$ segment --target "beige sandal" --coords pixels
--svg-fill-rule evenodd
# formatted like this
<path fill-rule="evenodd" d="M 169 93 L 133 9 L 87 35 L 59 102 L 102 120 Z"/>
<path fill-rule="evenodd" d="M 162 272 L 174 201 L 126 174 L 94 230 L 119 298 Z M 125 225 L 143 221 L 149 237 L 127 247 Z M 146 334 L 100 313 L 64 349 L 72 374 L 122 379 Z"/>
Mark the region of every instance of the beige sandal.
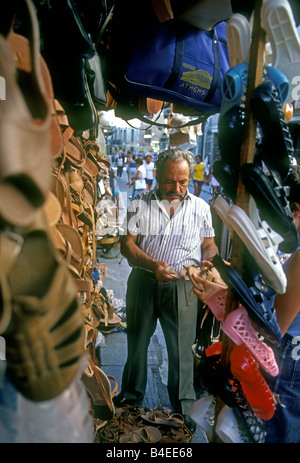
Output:
<path fill-rule="evenodd" d="M 45 401 L 57 396 L 69 385 L 80 371 L 84 350 L 84 333 L 80 306 L 73 280 L 67 267 L 56 251 L 49 230 L 43 211 L 41 209 L 36 216 L 35 223 L 24 231 L 19 237 L 19 242 L 12 236 L 4 232 L 0 236 L 0 257 L 1 281 L 4 285 L 6 292 L 6 306 L 11 320 L 4 314 L 1 325 L 7 344 L 7 375 L 18 391 L 32 401 Z M 16 247 L 12 253 L 11 246 Z"/>
<path fill-rule="evenodd" d="M 206 303 L 209 298 L 214 294 L 222 289 L 227 288 L 226 283 L 222 279 L 219 273 L 215 267 L 204 267 L 198 268 L 191 265 L 188 269 L 188 274 L 190 279 L 194 286 L 201 294 L 200 298 L 203 303 Z"/>
<path fill-rule="evenodd" d="M 51 113 L 41 73 L 39 47 L 39 32 L 38 23 L 34 7 L 30 0 L 24 0 L 24 4 L 27 15 L 30 21 L 30 53 L 29 72 L 24 68 L 17 68 L 11 44 L 1 35 L 0 40 L 0 75 L 5 79 L 6 87 L 6 100 L 1 103 L 0 124 L 0 194 L 1 198 L 0 207 L 0 214 L 3 220 L 15 226 L 22 227 L 30 225 L 33 221 L 37 210 L 42 206 L 51 187 L 52 156 L 51 147 Z"/>
<path fill-rule="evenodd" d="M 103 420 L 109 420 L 115 415 L 115 408 L 112 400 L 118 388 L 118 384 L 114 376 L 104 374 L 106 373 L 100 368 L 90 359 L 89 364 L 84 370 L 82 374 L 82 380 L 92 401 L 92 407 L 95 418 L 99 418 Z M 113 390 L 111 388 L 111 381 L 115 383 Z"/>

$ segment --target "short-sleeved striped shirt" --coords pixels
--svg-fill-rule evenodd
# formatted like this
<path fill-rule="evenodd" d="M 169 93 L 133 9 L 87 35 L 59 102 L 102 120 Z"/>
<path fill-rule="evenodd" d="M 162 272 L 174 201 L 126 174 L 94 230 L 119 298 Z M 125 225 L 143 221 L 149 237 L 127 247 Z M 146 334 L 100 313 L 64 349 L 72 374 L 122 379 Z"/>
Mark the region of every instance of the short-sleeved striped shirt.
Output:
<path fill-rule="evenodd" d="M 157 185 L 154 189 L 139 195 L 130 203 L 127 213 L 127 223 L 124 223 L 124 230 L 137 235 L 137 245 L 149 256 L 157 260 L 167 262 L 175 271 L 180 272 L 184 265 L 201 264 L 201 245 L 204 238 L 216 236 L 212 227 L 212 219 L 209 205 L 202 199 L 193 195 L 188 190 L 185 197 L 179 204 L 175 210 L 174 215 L 170 218 L 169 208 L 173 205 L 164 200 L 159 199 Z M 129 262 L 132 267 L 136 266 Z"/>

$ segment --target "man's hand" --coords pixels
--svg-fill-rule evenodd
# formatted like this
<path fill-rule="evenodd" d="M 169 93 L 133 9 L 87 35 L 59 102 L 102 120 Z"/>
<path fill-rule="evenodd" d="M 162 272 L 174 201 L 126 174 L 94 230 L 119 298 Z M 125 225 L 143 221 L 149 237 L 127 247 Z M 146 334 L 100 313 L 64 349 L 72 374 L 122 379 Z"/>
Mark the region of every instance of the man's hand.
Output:
<path fill-rule="evenodd" d="M 161 282 L 165 282 L 174 281 L 177 277 L 177 273 L 174 271 L 170 270 L 170 265 L 163 261 L 156 261 L 154 265 L 153 266 L 154 273 L 157 280 Z"/>

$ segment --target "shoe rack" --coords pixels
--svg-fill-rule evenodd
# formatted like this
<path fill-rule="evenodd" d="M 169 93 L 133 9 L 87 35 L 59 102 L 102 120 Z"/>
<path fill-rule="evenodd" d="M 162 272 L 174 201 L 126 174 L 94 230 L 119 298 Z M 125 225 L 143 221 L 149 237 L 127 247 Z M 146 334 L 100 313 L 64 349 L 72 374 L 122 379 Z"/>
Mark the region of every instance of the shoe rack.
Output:
<path fill-rule="evenodd" d="M 241 145 L 240 158 L 240 169 L 246 162 L 250 163 L 253 162 L 256 142 L 256 123 L 250 110 L 250 99 L 255 88 L 260 84 L 262 80 L 264 60 L 264 54 L 266 42 L 266 34 L 261 25 L 261 10 L 264 0 L 256 0 L 254 10 L 253 25 L 249 57 L 249 65 L 245 107 L 245 125 L 244 138 Z M 240 274 L 243 266 L 244 244 L 234 231 L 232 238 L 232 247 L 231 266 Z M 236 200 L 236 204 L 248 214 L 249 199 L 249 195 L 239 175 Z M 233 342 L 229 337 L 225 335 L 223 341 L 221 359 L 224 366 L 229 363 L 229 356 L 233 347 Z M 232 293 L 228 291 L 225 313 L 225 317 L 231 312 L 237 308 L 238 302 Z M 217 396 L 215 411 L 215 424 L 224 404 L 221 399 Z M 218 438 L 215 434 L 212 442 L 217 442 Z"/>

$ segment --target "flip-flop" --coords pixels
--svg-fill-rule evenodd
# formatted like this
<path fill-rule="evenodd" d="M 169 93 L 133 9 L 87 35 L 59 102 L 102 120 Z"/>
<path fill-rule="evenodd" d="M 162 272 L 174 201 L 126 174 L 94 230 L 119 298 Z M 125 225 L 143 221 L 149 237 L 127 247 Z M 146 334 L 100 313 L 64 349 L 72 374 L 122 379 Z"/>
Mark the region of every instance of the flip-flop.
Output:
<path fill-rule="evenodd" d="M 216 399 L 213 395 L 209 394 L 196 401 L 191 410 L 189 415 L 193 420 L 206 434 L 209 441 L 211 441 L 213 437 L 214 428 L 215 412 Z"/>
<path fill-rule="evenodd" d="M 226 405 L 225 404 L 218 416 L 215 431 L 216 433 L 223 443 L 265 443 L 266 433 L 263 421 L 254 414 L 250 407 L 245 411 L 236 406 L 231 408 Z"/>
<path fill-rule="evenodd" d="M 276 319 L 276 313 L 274 308 L 265 303 L 261 292 L 261 301 L 259 304 L 254 296 L 255 292 L 250 289 L 247 286 L 239 275 L 230 265 L 226 265 L 222 258 L 217 254 L 212 261 L 220 273 L 223 279 L 240 302 L 247 310 L 249 317 L 257 330 L 259 332 L 269 341 L 274 344 L 280 345 L 282 335 Z"/>
<path fill-rule="evenodd" d="M 218 145 L 222 162 L 228 165 L 234 170 L 238 170 L 240 161 L 240 154 L 242 142 L 244 137 L 245 125 L 245 109 L 238 106 L 234 106 L 222 115 L 220 115 L 218 123 Z"/>
<path fill-rule="evenodd" d="M 220 341 L 205 349 L 205 354 L 197 368 L 199 375 L 201 386 L 211 394 L 216 397 L 220 397 L 223 402 L 230 407 L 233 407 L 239 404 L 247 404 L 247 401 L 243 393 L 241 386 L 231 373 L 229 365 L 223 366 L 221 362 L 222 342 Z"/>
<path fill-rule="evenodd" d="M 268 167 L 275 168 L 280 175 L 283 181 L 291 169 L 294 152 L 293 142 L 288 125 L 285 120 L 282 108 L 283 104 L 279 96 L 279 93 L 274 83 L 270 80 L 266 80 L 256 87 L 252 95 L 250 102 L 250 106 L 254 117 L 257 121 L 262 132 L 261 152 L 263 160 Z"/>
<path fill-rule="evenodd" d="M 269 175 L 266 175 L 261 167 L 252 163 L 245 163 L 241 169 L 241 177 L 245 186 L 254 199 L 258 207 L 261 219 L 266 221 L 270 226 L 274 230 L 283 237 L 283 241 L 279 244 L 279 248 L 282 252 L 289 253 L 294 252 L 298 245 L 299 239 L 297 228 L 296 228 L 287 198 L 288 192 L 271 170 Z"/>
<path fill-rule="evenodd" d="M 215 201 L 214 208 L 230 232 L 231 233 L 236 232 L 239 237 L 255 260 L 255 262 L 266 283 L 274 289 L 279 294 L 283 294 L 286 289 L 287 280 L 279 260 L 277 253 L 279 243 L 283 241 L 283 238 L 272 230 L 265 221 L 261 222 L 255 206 L 252 206 L 251 213 L 254 217 L 255 226 L 245 212 L 239 207 L 235 205 L 230 206 L 219 194 Z"/>
<path fill-rule="evenodd" d="M 270 228 L 266 222 L 260 222 L 258 229 L 254 227 L 250 219 L 242 209 L 235 205 L 232 205 L 228 214 L 228 220 L 231 224 L 237 234 L 243 242 L 256 262 L 262 276 L 266 283 L 274 289 L 279 294 L 285 294 L 287 282 L 286 276 L 281 266 L 278 254 L 277 255 L 278 244 L 283 241 L 281 236 L 277 234 Z"/>
<path fill-rule="evenodd" d="M 225 333 L 234 341 L 235 345 L 239 346 L 243 345 L 252 355 L 260 366 L 269 374 L 274 377 L 278 375 L 279 369 L 274 354 L 273 350 L 262 341 L 258 337 L 250 322 L 246 309 L 240 306 L 239 308 L 230 313 L 221 324 L 222 331 Z"/>
<path fill-rule="evenodd" d="M 259 365 L 268 373 L 272 376 L 277 376 L 279 371 L 273 350 L 262 341 L 258 337 L 248 318 L 248 314 L 245 308 L 241 307 L 238 308 L 225 317 L 227 298 L 227 289 L 222 289 L 211 296 L 207 301 L 208 306 L 218 321 L 221 321 L 221 330 L 237 345 L 243 344 L 255 358 Z"/>
<path fill-rule="evenodd" d="M 234 107 L 239 107 L 244 108 L 245 104 L 248 78 L 248 62 L 243 62 L 232 67 L 227 71 L 223 78 L 221 87 L 222 93 L 222 102 L 220 112 L 220 117 L 223 117 L 224 114 Z M 271 66 L 265 65 L 263 68 L 263 73 L 262 78 L 263 82 L 268 79 L 271 80 L 275 83 L 280 95 L 282 101 L 285 101 L 288 95 L 290 86 L 289 81 L 283 72 Z"/>
<path fill-rule="evenodd" d="M 230 66 L 231 68 L 236 65 L 242 63 L 247 62 L 250 47 L 251 39 L 251 34 L 249 21 L 247 19 L 244 15 L 239 13 L 236 13 L 232 15 L 227 23 L 226 33 L 229 58 Z"/>
<path fill-rule="evenodd" d="M 236 200 L 238 181 L 238 170 L 233 169 L 230 165 L 225 163 L 221 160 L 216 160 L 213 165 L 213 175 L 218 181 L 221 185 L 224 191 L 233 202 L 237 201 Z"/>
<path fill-rule="evenodd" d="M 271 43 L 272 53 L 272 67 L 282 71 L 286 76 L 290 83 L 294 77 L 299 75 L 300 55 L 300 40 L 299 35 L 292 10 L 290 4 L 287 0 L 269 0 L 264 2 L 261 9 L 261 17 L 263 26 Z M 293 88 L 291 85 L 289 95 L 287 101 L 291 102 L 295 99 L 292 94 Z"/>
<path fill-rule="evenodd" d="M 254 359 L 247 349 L 242 346 L 234 346 L 230 355 L 231 372 L 240 382 L 244 393 L 248 401 L 256 416 L 261 419 L 267 421 L 271 419 L 274 415 L 276 407 L 276 403 L 273 395 L 265 379 L 261 373 Z"/>

